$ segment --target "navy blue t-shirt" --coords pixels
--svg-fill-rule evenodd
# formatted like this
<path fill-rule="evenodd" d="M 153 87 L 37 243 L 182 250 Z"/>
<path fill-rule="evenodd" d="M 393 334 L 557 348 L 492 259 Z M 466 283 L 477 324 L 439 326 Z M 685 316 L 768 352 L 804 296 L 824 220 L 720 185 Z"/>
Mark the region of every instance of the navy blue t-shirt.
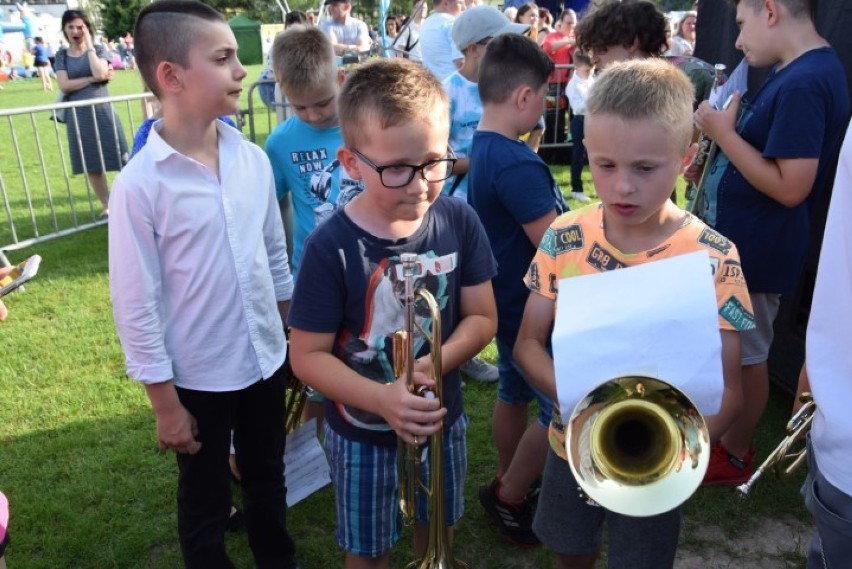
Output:
<path fill-rule="evenodd" d="M 530 242 L 523 228 L 524 224 L 532 222 L 553 211 L 558 215 L 569 209 L 547 165 L 525 142 L 513 140 L 495 132 L 478 131 L 474 134 L 469 165 L 468 200 L 481 219 L 498 265 L 498 272 L 493 283 L 498 312 L 498 338 L 510 346 L 514 346 L 529 291 L 524 283 L 524 278 L 538 246 Z"/>
<path fill-rule="evenodd" d="M 404 283 L 398 256 L 403 253 L 418 253 L 420 262 L 419 274 L 414 283 L 415 288 L 424 287 L 433 294 L 441 310 L 442 340 L 446 340 L 455 329 L 461 317 L 461 288 L 480 284 L 494 277 L 496 268 L 485 233 L 474 212 L 462 200 L 440 196 L 428 211 L 420 228 L 410 237 L 397 240 L 380 239 L 361 229 L 340 209 L 312 233 L 306 242 L 288 316 L 288 325 L 312 333 L 335 333 L 334 355 L 360 374 L 381 383 L 394 382 L 392 340 L 393 332 L 404 329 Z M 325 416 L 330 427 L 349 439 L 388 446 L 396 444 L 396 435 L 382 417 L 326 399 Z M 461 380 L 457 369 L 443 375 L 443 406 L 448 409 L 444 425 L 450 425 L 462 415 Z M 430 352 L 421 335 L 415 331 L 415 352 L 418 357 Z M 419 302 L 416 320 L 425 328 L 431 323 L 428 313 Z"/>
<path fill-rule="evenodd" d="M 820 158 L 819 166 L 812 192 L 806 201 L 791 209 L 755 189 L 720 151 L 709 167 L 705 189 L 706 205 L 702 217 L 708 224 L 733 241 L 739 249 L 744 273 L 751 293 L 790 293 L 799 279 L 808 245 L 810 230 L 810 207 L 825 182 L 827 163 L 843 136 L 849 109 L 849 97 L 843 68 L 834 50 L 827 47 L 808 51 L 781 69 L 773 69 L 754 97 L 747 97 L 736 128 L 740 135 L 768 159 Z"/>

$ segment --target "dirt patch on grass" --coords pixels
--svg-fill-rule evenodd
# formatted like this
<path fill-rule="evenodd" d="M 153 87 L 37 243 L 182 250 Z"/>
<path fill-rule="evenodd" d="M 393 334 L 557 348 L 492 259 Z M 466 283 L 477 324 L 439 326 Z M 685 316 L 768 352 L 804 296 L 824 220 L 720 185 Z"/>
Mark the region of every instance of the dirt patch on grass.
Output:
<path fill-rule="evenodd" d="M 719 526 L 709 526 L 701 527 L 687 524 L 682 535 L 682 542 L 678 550 L 675 569 L 773 569 L 800 568 L 805 566 L 805 558 L 814 529 L 812 519 L 801 520 L 791 516 L 779 518 L 763 518 L 754 522 L 751 528 L 735 535 L 727 535 Z"/>

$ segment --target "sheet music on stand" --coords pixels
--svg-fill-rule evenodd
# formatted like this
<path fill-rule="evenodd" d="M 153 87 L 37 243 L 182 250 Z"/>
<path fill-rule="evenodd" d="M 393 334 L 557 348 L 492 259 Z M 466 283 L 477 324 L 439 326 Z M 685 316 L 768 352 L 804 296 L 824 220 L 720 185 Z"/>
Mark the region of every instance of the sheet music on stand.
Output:
<path fill-rule="evenodd" d="M 316 419 L 312 419 L 287 436 L 284 463 L 285 484 L 287 489 L 287 506 L 291 507 L 330 483 L 330 470 L 325 453 L 316 435 Z"/>
<path fill-rule="evenodd" d="M 0 280 L 0 298 L 15 290 L 36 276 L 42 259 L 39 255 L 33 255 L 23 262 L 16 266 L 8 276 Z"/>

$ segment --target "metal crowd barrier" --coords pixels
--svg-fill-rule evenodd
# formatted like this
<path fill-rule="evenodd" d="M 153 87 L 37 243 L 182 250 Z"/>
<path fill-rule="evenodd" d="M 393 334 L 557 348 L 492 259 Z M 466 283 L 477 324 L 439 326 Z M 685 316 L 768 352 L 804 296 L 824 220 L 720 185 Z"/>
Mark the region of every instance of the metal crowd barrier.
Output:
<path fill-rule="evenodd" d="M 149 93 L 95 99 L 72 103 L 62 103 L 0 110 L 0 195 L 5 223 L 0 223 L 0 267 L 10 264 L 5 253 L 105 224 L 107 220 L 99 217 L 100 205 L 86 175 L 71 175 L 66 126 L 50 119 L 61 109 L 69 113 L 107 103 L 118 114 L 130 149 L 134 133 L 144 119 L 143 102 L 154 97 Z M 237 125 L 252 141 L 261 146 L 277 124 L 289 118 L 292 112 L 273 80 L 261 80 L 250 85 L 247 95 L 247 108 L 241 109 L 236 118 Z M 568 162 L 566 149 L 571 147 L 569 124 L 570 113 L 564 96 L 565 84 L 561 82 L 550 85 L 545 113 L 546 130 L 540 146 L 542 153 L 554 155 L 557 162 Z M 274 89 L 274 99 L 268 104 L 261 99 L 260 92 L 263 88 Z M 78 134 L 75 144 L 81 149 L 83 143 Z M 106 173 L 110 184 L 116 173 Z M 100 141 L 100 132 L 96 127 L 95 137 Z M 571 68 L 571 65 L 560 65 L 556 68 Z M 102 150 L 98 161 L 103 162 Z"/>
<path fill-rule="evenodd" d="M 118 115 L 124 129 L 125 138 L 130 142 L 143 117 L 141 100 L 152 97 L 151 93 L 93 99 L 71 103 L 62 103 L 0 110 L 0 195 L 5 223 L 0 224 L 0 266 L 9 264 L 5 253 L 103 224 L 107 221 L 99 217 L 101 206 L 86 175 L 75 176 L 71 172 L 66 125 L 52 120 L 56 112 L 64 109 L 69 115 L 84 109 L 94 114 L 94 105 L 108 104 Z M 101 134 L 96 122 L 95 134 L 99 150 L 99 163 L 103 165 L 103 151 L 100 144 Z M 74 142 L 80 150 L 85 141 L 80 140 L 79 130 Z M 111 182 L 114 173 L 107 173 L 107 182 Z"/>
<path fill-rule="evenodd" d="M 545 121 L 545 131 L 540 144 L 540 154 L 552 159 L 547 162 L 559 162 L 570 163 L 570 153 L 566 150 L 572 147 L 573 143 L 570 136 L 570 110 L 565 92 L 567 83 L 563 81 L 549 83 L 544 115 Z M 556 64 L 557 71 L 574 69 L 572 64 Z"/>

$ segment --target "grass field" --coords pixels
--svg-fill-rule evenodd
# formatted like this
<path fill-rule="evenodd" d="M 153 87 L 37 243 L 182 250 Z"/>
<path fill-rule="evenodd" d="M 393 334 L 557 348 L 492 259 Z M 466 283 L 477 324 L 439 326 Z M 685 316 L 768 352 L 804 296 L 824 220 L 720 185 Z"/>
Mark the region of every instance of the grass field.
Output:
<path fill-rule="evenodd" d="M 13 263 L 37 252 L 44 258 L 39 275 L 24 291 L 5 298 L 11 313 L 8 321 L 1 325 L 0 404 L 0 488 L 10 497 L 12 542 L 6 556 L 12 569 L 169 568 L 181 566 L 176 534 L 174 456 L 157 452 L 153 417 L 141 387 L 125 377 L 122 353 L 113 327 L 108 290 L 106 230 L 103 226 L 8 254 Z M 496 456 L 490 439 L 490 417 L 496 387 L 468 381 L 464 402 L 471 419 L 469 434 L 470 469 L 465 492 L 469 504 L 457 534 L 457 555 L 479 569 L 552 568 L 552 555 L 545 550 L 521 551 L 504 544 L 495 534 L 475 498 L 477 487 L 493 477 Z M 714 547 L 729 552 L 735 539 L 759 528 L 769 518 L 808 519 L 797 492 L 802 474 L 786 484 L 769 479 L 762 482 L 747 503 L 736 498 L 732 489 L 702 489 L 685 505 L 684 549 L 707 548 L 697 529 L 718 526 L 721 539 Z M 332 494 L 327 487 L 290 510 L 289 521 L 305 569 L 339 567 L 342 557 L 333 539 L 335 525 Z M 756 440 L 761 457 L 779 440 L 790 404 L 787 394 L 774 393 Z M 41 93 L 37 82 L 7 84 L 0 96 L 2 108 L 51 102 L 54 96 Z M 252 567 L 245 533 L 228 534 L 228 547 L 238 568 Z M 113 95 L 142 91 L 135 73 L 120 71 L 110 88 Z M 392 553 L 395 568 L 411 559 L 410 541 L 404 538 Z M 778 561 L 780 567 L 803 567 L 803 558 L 791 554 Z M 564 167 L 553 169 L 563 189 L 570 187 Z M 0 158 L 6 160 L 7 139 L 0 138 Z M 259 74 L 259 68 L 251 68 L 249 82 Z M 487 349 L 485 357 L 493 360 L 494 348 Z"/>

